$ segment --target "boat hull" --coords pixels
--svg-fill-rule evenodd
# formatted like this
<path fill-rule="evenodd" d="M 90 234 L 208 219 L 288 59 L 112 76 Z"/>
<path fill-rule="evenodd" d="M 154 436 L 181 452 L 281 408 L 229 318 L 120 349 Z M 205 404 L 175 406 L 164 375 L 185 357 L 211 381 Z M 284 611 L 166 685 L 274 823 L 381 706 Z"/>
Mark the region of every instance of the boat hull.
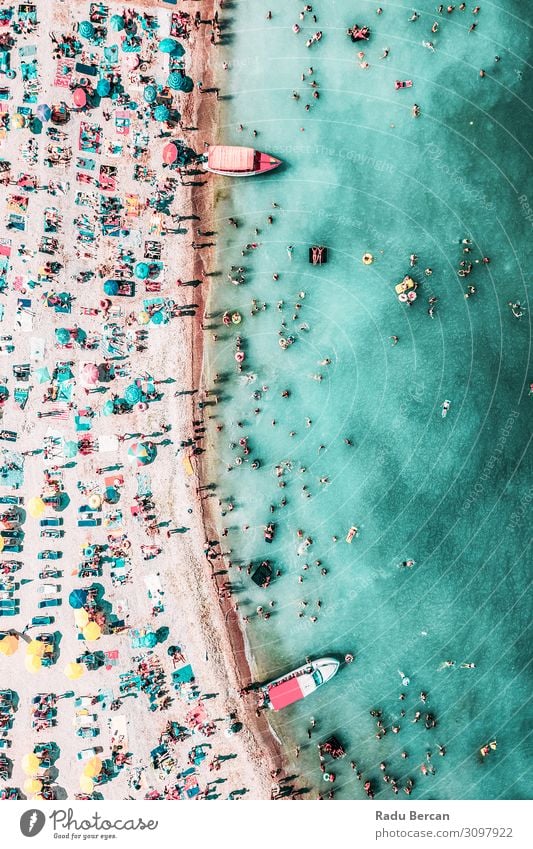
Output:
<path fill-rule="evenodd" d="M 208 172 L 230 177 L 255 176 L 272 171 L 281 164 L 281 160 L 266 153 L 249 148 L 241 148 L 234 146 L 214 146 L 209 151 L 205 167 Z"/>
<path fill-rule="evenodd" d="M 271 682 L 264 687 L 265 700 L 270 708 L 277 711 L 306 697 L 328 681 L 335 675 L 339 668 L 340 664 L 335 658 L 325 657 L 306 664 Z"/>

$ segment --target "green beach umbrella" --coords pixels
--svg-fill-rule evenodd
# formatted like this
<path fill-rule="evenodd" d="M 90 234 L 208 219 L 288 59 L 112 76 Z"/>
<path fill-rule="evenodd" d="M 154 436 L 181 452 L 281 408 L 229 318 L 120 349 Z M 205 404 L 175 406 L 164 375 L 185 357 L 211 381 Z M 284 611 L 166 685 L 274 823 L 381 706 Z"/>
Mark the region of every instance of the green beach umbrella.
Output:
<path fill-rule="evenodd" d="M 161 40 L 159 44 L 159 51 L 166 54 L 171 54 L 176 57 L 184 56 L 185 51 L 181 44 L 172 38 L 166 38 Z"/>
<path fill-rule="evenodd" d="M 98 81 L 96 90 L 98 95 L 101 97 L 105 97 L 109 95 L 111 90 L 111 86 L 110 82 L 105 78 L 103 78 Z"/>
<path fill-rule="evenodd" d="M 135 269 L 135 275 L 138 279 L 143 280 L 147 279 L 150 272 L 150 268 L 148 264 L 144 262 L 137 262 Z"/>
<path fill-rule="evenodd" d="M 157 87 L 151 84 L 148 84 L 145 88 L 143 94 L 144 101 L 150 104 L 156 100 L 157 96 Z"/>
<path fill-rule="evenodd" d="M 112 487 L 107 487 L 104 494 L 104 500 L 109 503 L 114 504 L 118 502 L 120 498 L 120 494 L 116 488 Z"/>
<path fill-rule="evenodd" d="M 116 32 L 121 32 L 124 28 L 124 21 L 123 16 L 117 14 L 111 15 L 110 23 L 111 29 Z"/>
<path fill-rule="evenodd" d="M 154 313 L 151 317 L 151 322 L 156 325 L 158 325 L 164 323 L 165 318 L 162 310 L 158 310 L 158 311 Z"/>
<path fill-rule="evenodd" d="M 91 39 L 94 35 L 94 27 L 90 21 L 85 20 L 80 22 L 78 29 L 80 36 L 87 39 Z"/>
<path fill-rule="evenodd" d="M 165 105 L 161 104 L 155 108 L 154 112 L 154 116 L 155 120 L 162 122 L 167 121 L 170 115 L 169 109 Z"/>
<path fill-rule="evenodd" d="M 125 393 L 125 398 L 129 405 L 133 405 L 142 399 L 142 392 L 140 388 L 137 384 L 132 384 L 126 388 Z"/>
<path fill-rule="evenodd" d="M 76 456 L 78 452 L 78 442 L 71 440 L 63 440 L 63 453 L 66 458 L 72 458 Z"/>
<path fill-rule="evenodd" d="M 107 280 L 104 284 L 103 289 L 105 294 L 112 296 L 117 295 L 119 290 L 119 284 L 114 280 Z"/>
<path fill-rule="evenodd" d="M 65 345 L 70 341 L 71 335 L 69 330 L 65 328 L 55 328 L 55 337 L 57 342 L 61 345 Z"/>
<path fill-rule="evenodd" d="M 168 77 L 167 83 L 172 90 L 182 91 L 187 93 L 193 90 L 194 85 L 191 78 L 178 72 L 174 72 Z"/>

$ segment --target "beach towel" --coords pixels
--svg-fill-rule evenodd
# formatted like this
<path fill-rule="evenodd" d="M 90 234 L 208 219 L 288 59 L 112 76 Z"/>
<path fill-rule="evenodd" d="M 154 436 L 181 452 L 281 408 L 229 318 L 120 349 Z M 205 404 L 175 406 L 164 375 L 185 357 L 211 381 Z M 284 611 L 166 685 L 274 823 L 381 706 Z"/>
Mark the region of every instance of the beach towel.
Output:
<path fill-rule="evenodd" d="M 70 58 L 60 58 L 56 64 L 56 72 L 54 80 L 54 86 L 68 88 L 70 84 L 74 67 L 75 60 Z"/>

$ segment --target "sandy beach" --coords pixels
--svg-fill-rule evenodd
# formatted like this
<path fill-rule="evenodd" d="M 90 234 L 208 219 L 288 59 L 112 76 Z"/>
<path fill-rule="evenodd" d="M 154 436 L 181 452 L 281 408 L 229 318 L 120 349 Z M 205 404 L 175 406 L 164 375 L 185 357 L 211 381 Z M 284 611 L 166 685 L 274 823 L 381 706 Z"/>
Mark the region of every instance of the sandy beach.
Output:
<path fill-rule="evenodd" d="M 9 163 L 10 183 L 2 187 L 3 203 L 25 217 L 24 230 L 3 230 L 10 249 L 2 332 L 10 335 L 2 351 L 10 396 L 2 407 L 2 427 L 16 434 L 16 443 L 2 442 L 2 447 L 21 455 L 21 486 L 0 486 L 0 494 L 28 499 L 41 496 L 44 469 L 62 496 L 62 539 L 42 538 L 40 521 L 24 514 L 23 552 L 3 555 L 22 563 L 16 574 L 17 615 L 0 619 L 0 631 L 20 635 L 17 653 L 0 659 L 1 686 L 16 692 L 12 728 L 5 732 L 10 776 L 0 784 L 30 797 L 21 760 L 38 745 L 53 740 L 59 753 L 49 768 L 40 767 L 33 776 L 56 799 L 79 795 L 82 766 L 75 752 L 94 745 L 105 766 L 92 791 L 106 799 L 184 797 L 188 781 L 199 788 L 189 796 L 269 798 L 273 763 L 265 757 L 269 727 L 241 702 L 240 689 L 249 679 L 240 629 L 225 599 L 221 600 L 203 544 L 214 536 L 205 503 L 197 497 L 200 470 L 189 443 L 202 397 L 202 318 L 213 257 L 212 248 L 192 249 L 196 228 L 210 231 L 209 213 L 213 205 L 213 179 L 196 189 L 203 177 L 161 168 L 163 147 L 176 136 L 199 153 L 216 132 L 216 98 L 196 90 L 179 96 L 180 126 L 161 125 L 130 110 L 125 136 L 117 133 L 116 117 L 104 97 L 90 108 L 74 109 L 55 137 L 32 136 L 26 127 L 8 129 L 1 143 L 0 156 Z M 64 101 L 71 110 L 76 71 L 58 88 L 59 62 L 50 50 L 49 32 L 58 37 L 89 17 L 89 3 L 37 3 L 38 26 L 20 34 L 11 51 L 36 44 L 40 104 Z M 121 625 L 115 630 L 104 624 L 100 638 L 89 642 L 76 625 L 68 594 L 94 584 Z M 153 286 L 136 280 L 132 297 L 103 296 L 101 283 L 129 264 L 123 253 L 129 251 L 139 261 L 148 241 L 160 271 Z M 209 87 L 215 81 L 217 48 L 210 45 L 210 25 L 190 27 L 184 59 L 185 74 Z M 162 2 L 135 3 L 135 10 L 157 15 L 157 36 L 141 46 L 148 76 L 163 79 L 168 57 L 157 50 L 157 40 L 169 36 L 172 7 Z M 105 565 L 98 577 L 80 580 L 77 568 L 81 550 L 97 546 L 125 554 L 127 578 Z M 106 191 L 120 199 L 121 238 L 103 233 L 96 205 L 80 205 L 80 194 L 96 199 L 95 189 L 102 190 L 104 176 L 109 180 Z M 25 646 L 42 630 L 59 634 L 55 663 L 32 674 L 24 670 Z M 136 378 L 155 387 L 153 400 L 120 414 L 102 415 L 102 407 Z M 160 689 L 150 708 L 143 690 L 121 691 L 121 677 L 141 662 L 155 666 Z M 44 402 L 35 374 L 46 368 L 52 376 L 60 361 L 69 365 L 68 390 Z M 32 728 L 32 700 L 36 693 L 56 695 L 52 727 Z M 85 651 L 105 653 L 105 664 L 69 683 L 63 671 Z M 138 322 L 149 298 L 169 299 L 186 312 L 164 305 L 170 318 L 156 326 Z M 45 580 L 58 586 L 62 605 L 39 610 L 43 582 L 36 574 L 46 568 L 59 569 L 59 576 Z M 184 739 L 166 741 L 172 769 L 154 765 L 153 754 L 168 723 L 178 723 Z M 15 402 L 11 362 L 30 363 L 27 400 L 22 410 Z M 89 709 L 97 736 L 85 740 L 74 733 L 81 725 L 74 699 L 87 696 L 97 699 Z M 116 373 L 110 385 L 88 386 L 81 377 L 84 365 L 103 361 Z M 147 651 L 132 646 L 132 630 L 168 629 L 168 638 Z M 119 74 L 129 95 L 142 104 L 143 73 L 126 69 L 119 54 Z M 144 469 L 128 460 L 128 449 L 144 440 L 157 447 L 157 458 Z M 80 507 L 92 497 L 100 498 L 103 526 L 79 527 Z M 36 240 L 45 216 L 60 222 L 53 233 L 53 253 L 43 257 Z M 20 171 L 27 171 L 36 185 L 24 210 L 12 186 Z M 82 328 L 88 345 L 58 344 L 57 327 Z M 195 680 L 174 693 L 170 680 L 177 666 L 191 664 Z M 69 310 L 59 316 L 42 292 L 69 292 Z M 212 21 L 214 3 L 184 3 L 186 11 Z M 91 123 L 92 149 L 78 148 L 81 121 Z M 10 113 L 23 98 L 20 73 L 11 83 Z M 48 284 L 38 282 L 43 264 L 49 260 L 61 266 Z M 46 146 L 55 142 L 61 150 L 58 165 L 46 166 Z M 174 780 L 190 765 L 192 746 L 205 747 L 186 779 Z M 34 615 L 54 615 L 54 625 L 27 629 Z M 85 41 L 78 60 L 89 66 L 96 59 L 92 44 Z M 112 506 L 99 496 L 105 486 L 118 489 L 120 499 Z M 147 498 L 148 520 L 132 514 L 136 499 Z M 124 4 L 107 3 L 104 24 L 125 10 Z M 62 552 L 60 561 L 38 560 L 37 554 L 45 548 Z M 71 460 L 64 444 L 91 439 Z M 85 160 L 111 166 L 96 179 Z M 176 280 L 202 282 L 196 287 L 178 286 Z M 76 432 L 75 423 L 89 423 L 90 431 Z M 119 40 L 108 28 L 104 44 Z M 134 165 L 149 177 L 133 179 Z M 98 350 L 111 339 L 107 356 Z M 80 241 L 80 230 L 96 234 Z M 179 216 L 171 226 L 167 213 Z M 173 657 L 168 646 L 180 647 Z"/>

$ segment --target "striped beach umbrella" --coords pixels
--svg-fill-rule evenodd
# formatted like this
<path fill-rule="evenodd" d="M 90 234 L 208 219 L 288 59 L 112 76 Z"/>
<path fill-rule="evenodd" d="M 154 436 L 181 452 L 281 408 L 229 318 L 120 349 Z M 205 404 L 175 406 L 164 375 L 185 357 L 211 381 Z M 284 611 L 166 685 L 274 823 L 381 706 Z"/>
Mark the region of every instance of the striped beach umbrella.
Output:
<path fill-rule="evenodd" d="M 89 21 L 85 20 L 80 22 L 78 29 L 79 35 L 83 38 L 87 39 L 91 39 L 94 35 L 94 25 Z"/>
<path fill-rule="evenodd" d="M 143 96 L 145 102 L 151 104 L 156 100 L 157 96 L 157 87 L 151 84 L 149 84 L 144 87 Z"/>
<path fill-rule="evenodd" d="M 154 119 L 160 122 L 166 122 L 170 116 L 170 112 L 168 108 L 163 104 L 159 104 L 154 111 Z"/>
<path fill-rule="evenodd" d="M 131 462 L 136 462 L 138 466 L 148 465 L 154 461 L 157 455 L 157 448 L 154 443 L 146 443 L 140 442 L 138 443 L 133 443 L 128 450 L 128 457 Z"/>

